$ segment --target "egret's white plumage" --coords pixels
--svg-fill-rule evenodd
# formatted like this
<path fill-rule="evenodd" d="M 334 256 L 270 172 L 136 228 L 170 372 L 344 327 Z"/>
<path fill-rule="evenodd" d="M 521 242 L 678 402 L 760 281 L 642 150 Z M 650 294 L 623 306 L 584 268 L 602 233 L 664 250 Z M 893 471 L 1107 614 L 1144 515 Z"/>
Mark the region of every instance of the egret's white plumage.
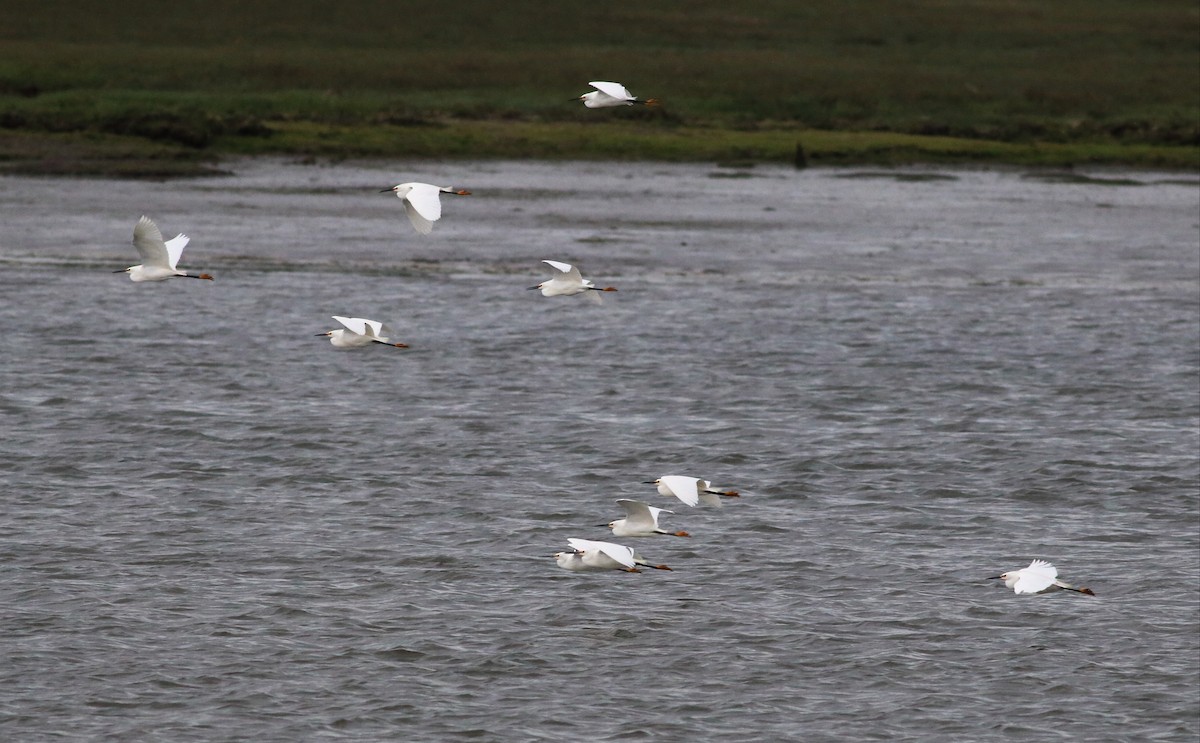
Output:
<path fill-rule="evenodd" d="M 663 570 L 671 570 L 665 565 L 652 565 L 629 547 L 613 543 L 573 538 L 568 538 L 568 542 L 573 552 L 557 552 L 554 556 L 558 565 L 565 569 L 573 571 L 592 571 L 621 570 L 627 572 L 639 572 L 639 566 Z"/>
<path fill-rule="evenodd" d="M 380 192 L 393 192 L 401 199 L 410 222 L 420 234 L 428 234 L 432 231 L 433 223 L 441 218 L 440 193 L 465 196 L 470 195 L 470 191 L 448 187 L 443 187 L 417 182 L 401 183 L 389 189 L 384 189 Z"/>
<path fill-rule="evenodd" d="M 1027 568 L 1007 572 L 994 577 L 1004 581 L 1006 587 L 1013 589 L 1016 594 L 1037 594 L 1062 589 L 1069 590 L 1088 595 L 1094 595 L 1093 591 L 1085 587 L 1077 588 L 1056 578 L 1058 574 L 1056 567 L 1050 563 L 1042 560 L 1034 559 Z"/>
<path fill-rule="evenodd" d="M 391 330 L 388 326 L 377 321 L 360 318 L 350 318 L 339 316 L 331 316 L 343 325 L 345 329 L 337 329 L 318 334 L 318 337 L 329 337 L 331 344 L 339 348 L 354 348 L 366 346 L 375 342 L 400 348 L 408 348 L 406 344 L 392 342 L 390 338 Z"/>
<path fill-rule="evenodd" d="M 720 496 L 731 497 L 739 497 L 739 492 L 730 490 L 726 491 L 714 489 L 710 481 L 687 476 L 665 475 L 654 481 L 650 481 L 645 484 L 656 484 L 659 494 L 670 497 L 675 497 L 688 506 L 697 506 L 702 500 L 706 505 L 721 506 Z"/>
<path fill-rule="evenodd" d="M 619 499 L 615 502 L 621 505 L 627 514 L 625 518 L 615 520 L 607 524 L 615 537 L 643 537 L 663 534 L 684 537 L 691 536 L 685 531 L 670 532 L 660 528 L 658 524 L 658 517 L 660 513 L 675 513 L 672 511 L 652 506 L 640 501 L 629 499 Z"/>
<path fill-rule="evenodd" d="M 591 280 L 583 279 L 578 268 L 570 264 L 552 260 L 543 260 L 551 269 L 553 273 L 552 278 L 528 289 L 533 290 L 540 290 L 543 296 L 567 296 L 579 294 L 588 291 L 617 291 L 616 287 L 597 288 Z"/>
<path fill-rule="evenodd" d="M 624 85 L 615 82 L 601 81 L 593 81 L 588 84 L 595 89 L 578 97 L 587 108 L 599 108 L 621 106 L 631 106 L 637 104 L 652 106 L 658 105 L 657 99 L 642 100 L 633 95 Z"/>
<path fill-rule="evenodd" d="M 159 281 L 175 277 L 182 277 L 212 280 L 212 276 L 206 273 L 193 275 L 175 268 L 190 238 L 182 233 L 168 241 L 164 241 L 160 230 L 152 220 L 143 215 L 134 227 L 133 243 L 142 260 L 142 264 L 117 271 L 113 273 L 127 272 L 133 282 Z"/>

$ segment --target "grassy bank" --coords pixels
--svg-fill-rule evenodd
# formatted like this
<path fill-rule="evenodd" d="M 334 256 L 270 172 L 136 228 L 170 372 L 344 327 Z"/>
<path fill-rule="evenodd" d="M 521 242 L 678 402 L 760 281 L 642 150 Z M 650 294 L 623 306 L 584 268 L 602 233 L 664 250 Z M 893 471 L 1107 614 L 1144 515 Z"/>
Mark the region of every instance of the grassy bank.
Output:
<path fill-rule="evenodd" d="M 1200 8 L 1188 1 L 1004 0 L 888 2 L 884 0 L 730 3 L 702 0 L 677 5 L 618 0 L 597 4 L 512 0 L 501 7 L 475 0 L 419 7 L 368 2 L 181 0 L 171 5 L 115 0 L 98 12 L 89 3 L 46 0 L 30 7 L 0 7 L 0 169 L 69 172 L 73 158 L 84 171 L 122 167 L 136 173 L 139 158 L 148 174 L 199 167 L 225 153 L 292 153 L 334 157 L 550 157 L 794 161 L 798 142 L 811 163 L 986 162 L 1056 165 L 1094 163 L 1200 169 Z M 591 79 L 620 79 L 641 96 L 663 98 L 663 108 L 589 111 L 572 101 Z"/>

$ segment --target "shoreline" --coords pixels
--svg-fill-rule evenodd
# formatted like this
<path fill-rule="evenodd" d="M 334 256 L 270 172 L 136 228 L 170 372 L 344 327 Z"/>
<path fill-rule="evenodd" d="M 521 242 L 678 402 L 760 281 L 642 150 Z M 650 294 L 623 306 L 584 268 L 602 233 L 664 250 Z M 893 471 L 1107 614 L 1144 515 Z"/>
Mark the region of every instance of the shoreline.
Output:
<path fill-rule="evenodd" d="M 272 122 L 265 134 L 224 136 L 204 148 L 142 137 L 82 131 L 59 133 L 14 129 L 0 129 L 0 175 L 15 175 L 152 179 L 225 175 L 221 164 L 241 157 L 274 156 L 321 162 L 382 159 L 407 160 L 511 160 L 707 163 L 734 168 L 768 164 L 797 167 L 1005 167 L 1040 170 L 1096 168 L 1200 175 L 1200 147 L 1110 142 L 1017 142 L 876 132 L 833 131 L 784 127 L 752 130 L 699 126 L 663 128 L 618 123 L 594 124 L 513 122 L 469 120 L 445 122 L 440 126 L 335 125 L 312 122 Z"/>

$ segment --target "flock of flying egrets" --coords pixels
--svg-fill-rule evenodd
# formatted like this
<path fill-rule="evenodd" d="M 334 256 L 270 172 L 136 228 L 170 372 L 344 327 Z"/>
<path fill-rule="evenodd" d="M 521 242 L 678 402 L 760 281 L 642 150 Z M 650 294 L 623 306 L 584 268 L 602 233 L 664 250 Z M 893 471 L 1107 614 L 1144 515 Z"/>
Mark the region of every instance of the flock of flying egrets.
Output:
<path fill-rule="evenodd" d="M 157 225 L 145 215 L 135 224 L 133 243 L 143 263 L 113 273 L 127 273 L 133 282 L 160 281 L 177 277 L 214 280 L 209 273 L 190 274 L 176 267 L 190 238 L 182 233 L 165 241 Z M 569 537 L 570 550 L 553 554 L 558 566 L 571 571 L 610 571 L 639 572 L 639 566 L 671 571 L 668 566 L 652 564 L 627 545 Z M 428 235 L 441 216 L 440 194 L 471 195 L 464 189 L 409 181 L 380 191 L 394 193 L 401 201 L 409 221 L 419 234 Z M 630 499 L 617 499 L 626 515 L 605 525 L 618 537 L 641 538 L 662 535 L 690 537 L 686 531 L 668 531 L 659 527 L 659 514 L 675 512 Z M 1073 586 L 1057 578 L 1057 569 L 1050 563 L 1035 558 L 1028 567 L 994 576 L 1018 594 L 1038 594 L 1064 589 L 1086 595 L 1095 595 L 1091 589 Z M 392 341 L 389 326 L 374 320 L 333 316 L 343 327 L 318 334 L 337 348 L 356 348 L 379 344 L 407 349 L 407 344 Z M 714 489 L 709 481 L 689 476 L 666 475 L 647 484 L 656 484 L 658 493 L 693 507 L 703 503 L 719 506 L 721 497 L 738 497 L 738 491 Z M 552 270 L 552 277 L 530 288 L 547 297 L 576 295 L 591 291 L 605 292 L 616 291 L 615 287 L 597 288 L 592 281 L 583 278 L 577 266 L 549 259 L 542 261 Z M 640 99 L 616 82 L 593 81 L 588 84 L 595 89 L 576 98 L 589 108 L 643 105 L 658 106 L 657 99 Z"/>

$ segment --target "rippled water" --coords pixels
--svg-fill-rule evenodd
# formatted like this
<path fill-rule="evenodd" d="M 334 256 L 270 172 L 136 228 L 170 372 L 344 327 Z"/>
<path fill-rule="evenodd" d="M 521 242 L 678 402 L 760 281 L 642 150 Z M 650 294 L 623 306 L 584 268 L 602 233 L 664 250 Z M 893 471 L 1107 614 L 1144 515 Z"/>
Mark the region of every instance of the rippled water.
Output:
<path fill-rule="evenodd" d="M 1148 172 L 1065 179 L 1002 171 L 739 170 L 700 166 L 496 163 L 306 165 L 269 160 L 232 163 L 228 178 L 163 182 L 0 178 L 0 422 L 0 560 L 0 736 L 7 740 L 986 741 L 1057 740 L 1196 741 L 1200 721 L 1200 183 Z M 666 523 L 694 536 L 636 541 L 639 551 L 673 572 L 571 574 L 550 558 L 572 536 L 603 539 L 621 496 L 672 507 L 643 482 L 668 473 L 699 475 L 744 493 L 721 509 L 675 506 Z M 181 263 L 218 280 L 134 284 L 108 271 L 135 263 L 128 239 L 140 213 L 194 238 Z M 444 199 L 444 217 L 428 239 L 415 235 L 385 187 L 413 179 L 471 187 L 474 197 Z M 1037 557 L 1099 594 L 1019 597 L 987 578 Z M 333 328 L 333 313 L 388 320 L 411 348 L 338 351 L 314 334 Z M 604 302 L 538 296 L 542 257 L 575 262 L 598 283 L 620 288 Z"/>

